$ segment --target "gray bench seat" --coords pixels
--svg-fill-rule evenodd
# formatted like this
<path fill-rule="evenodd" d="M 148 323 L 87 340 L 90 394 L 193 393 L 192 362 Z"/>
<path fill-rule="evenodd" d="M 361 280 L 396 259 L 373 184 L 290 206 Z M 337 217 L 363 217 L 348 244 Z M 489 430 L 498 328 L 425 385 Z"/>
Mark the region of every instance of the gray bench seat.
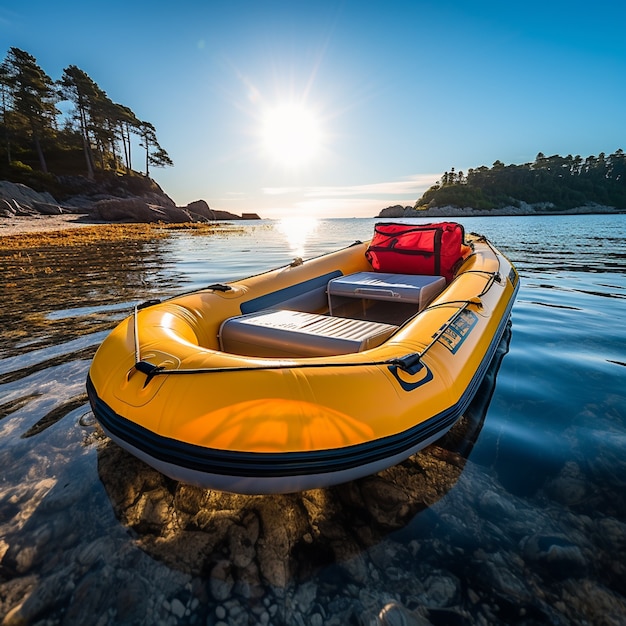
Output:
<path fill-rule="evenodd" d="M 220 327 L 219 336 L 221 349 L 226 352 L 250 356 L 267 357 L 306 357 L 336 355 L 363 351 L 381 345 L 398 327 L 390 324 L 280 309 L 270 309 L 227 319 Z"/>
<path fill-rule="evenodd" d="M 440 276 L 413 275 L 373 272 L 359 272 L 330 280 L 328 286 L 328 295 L 330 312 L 347 298 L 384 301 L 413 304 L 416 311 L 420 311 L 424 308 L 438 295 L 442 292 L 446 285 L 445 278 Z"/>

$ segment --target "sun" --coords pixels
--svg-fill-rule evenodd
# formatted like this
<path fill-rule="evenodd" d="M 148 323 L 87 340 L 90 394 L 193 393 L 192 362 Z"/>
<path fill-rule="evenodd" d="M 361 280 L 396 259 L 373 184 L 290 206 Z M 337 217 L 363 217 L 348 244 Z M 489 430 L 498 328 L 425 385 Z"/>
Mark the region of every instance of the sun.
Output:
<path fill-rule="evenodd" d="M 322 131 L 319 119 L 312 111 L 303 105 L 290 103 L 281 105 L 266 111 L 262 124 L 262 141 L 264 150 L 269 157 L 279 165 L 289 168 L 296 168 L 308 164 L 319 155 L 322 144 Z"/>

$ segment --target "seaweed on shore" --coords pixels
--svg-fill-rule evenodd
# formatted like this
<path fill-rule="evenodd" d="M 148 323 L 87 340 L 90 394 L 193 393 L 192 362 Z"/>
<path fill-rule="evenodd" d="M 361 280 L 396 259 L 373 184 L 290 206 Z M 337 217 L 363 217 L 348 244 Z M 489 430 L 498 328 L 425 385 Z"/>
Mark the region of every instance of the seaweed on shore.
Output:
<path fill-rule="evenodd" d="M 1 236 L 0 245 L 4 251 L 57 247 L 74 247 L 90 245 L 102 242 L 141 241 L 148 241 L 167 237 L 174 230 L 187 230 L 204 235 L 210 234 L 224 227 L 218 224 L 206 223 L 180 223 L 168 224 L 160 223 L 135 223 L 101 224 L 47 231 L 39 231 Z"/>

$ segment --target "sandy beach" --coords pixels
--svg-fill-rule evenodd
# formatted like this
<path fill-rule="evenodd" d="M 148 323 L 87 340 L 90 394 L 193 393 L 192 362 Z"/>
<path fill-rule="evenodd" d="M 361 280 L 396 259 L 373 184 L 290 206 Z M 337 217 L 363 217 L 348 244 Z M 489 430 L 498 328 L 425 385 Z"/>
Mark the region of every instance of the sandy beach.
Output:
<path fill-rule="evenodd" d="M 0 218 L 0 237 L 40 232 L 49 232 L 82 227 L 102 223 L 97 221 L 89 221 L 86 215 L 74 214 L 65 214 L 61 215 L 47 215 Z"/>

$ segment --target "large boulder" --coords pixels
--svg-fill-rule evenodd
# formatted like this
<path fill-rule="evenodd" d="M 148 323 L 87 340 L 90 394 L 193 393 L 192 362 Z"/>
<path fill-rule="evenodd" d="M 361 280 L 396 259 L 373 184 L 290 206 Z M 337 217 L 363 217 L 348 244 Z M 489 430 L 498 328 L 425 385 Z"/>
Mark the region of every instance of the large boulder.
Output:
<path fill-rule="evenodd" d="M 14 200 L 23 206 L 31 208 L 36 203 L 58 204 L 54 197 L 48 192 L 38 192 L 23 184 L 6 181 L 0 181 L 0 198 L 7 200 Z"/>
<path fill-rule="evenodd" d="M 13 217 L 15 214 L 15 209 L 9 201 L 3 198 L 0 198 L 0 217 Z"/>
<path fill-rule="evenodd" d="M 151 204 L 146 198 L 126 198 L 122 199 L 109 199 L 96 202 L 90 213 L 91 217 L 107 222 L 145 223 L 162 221 L 168 223 L 178 223 L 198 221 L 206 221 L 202 218 L 193 218 L 189 211 L 183 208 L 174 206 L 162 206 Z"/>
<path fill-rule="evenodd" d="M 45 215 L 60 215 L 66 212 L 62 207 L 57 204 L 53 203 L 43 202 L 34 202 L 32 208 L 40 214 Z"/>
<path fill-rule="evenodd" d="M 165 193 L 155 181 L 145 176 L 133 175 L 120 175 L 110 172 L 103 174 L 99 174 L 95 181 L 82 176 L 59 176 L 58 181 L 63 190 L 63 195 L 60 199 L 65 204 L 74 204 L 78 201 L 83 203 L 88 199 L 92 204 L 100 200 L 115 198 L 133 198 L 137 197 L 149 199 L 154 204 L 161 206 L 175 206 L 175 202 Z"/>
<path fill-rule="evenodd" d="M 200 199 L 190 203 L 185 207 L 186 211 L 193 215 L 197 215 L 208 220 L 215 219 L 214 213 L 210 208 L 208 204 L 205 200 Z"/>
<path fill-rule="evenodd" d="M 405 207 L 401 205 L 394 205 L 381 210 L 378 217 L 383 218 L 399 218 L 412 215 L 414 211 L 413 207 L 407 206 Z"/>
<path fill-rule="evenodd" d="M 4 217 L 23 216 L 42 214 L 50 215 L 64 212 L 55 199 L 49 192 L 38 192 L 23 184 L 6 181 L 0 181 L 0 216 Z"/>
<path fill-rule="evenodd" d="M 188 204 L 185 208 L 193 217 L 199 216 L 205 220 L 229 220 L 252 219 L 261 219 L 256 213 L 253 218 L 248 214 L 243 214 L 241 217 L 227 211 L 211 209 L 205 200 L 198 200 Z"/>

